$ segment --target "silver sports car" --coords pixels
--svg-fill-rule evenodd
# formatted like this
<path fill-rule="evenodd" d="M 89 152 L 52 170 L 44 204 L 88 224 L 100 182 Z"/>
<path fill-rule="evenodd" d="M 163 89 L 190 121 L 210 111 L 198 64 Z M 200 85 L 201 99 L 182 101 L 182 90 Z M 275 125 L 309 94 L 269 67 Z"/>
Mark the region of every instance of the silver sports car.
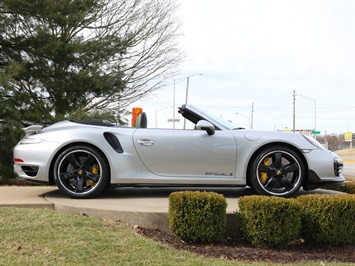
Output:
<path fill-rule="evenodd" d="M 194 124 L 194 129 L 146 129 L 147 121 L 144 113 L 139 117 L 136 127 L 125 127 L 116 125 L 104 120 L 64 121 L 45 127 L 34 125 L 24 128 L 26 135 L 14 149 L 14 172 L 20 179 L 55 184 L 71 198 L 89 198 L 97 196 L 109 186 L 251 186 L 259 193 L 265 195 L 289 197 L 296 193 L 302 186 L 305 191 L 327 185 L 342 186 L 345 179 L 342 175 L 343 161 L 334 153 L 323 148 L 314 138 L 295 133 L 248 130 L 241 128 L 235 128 L 232 124 L 188 104 L 179 108 L 179 113 Z"/>

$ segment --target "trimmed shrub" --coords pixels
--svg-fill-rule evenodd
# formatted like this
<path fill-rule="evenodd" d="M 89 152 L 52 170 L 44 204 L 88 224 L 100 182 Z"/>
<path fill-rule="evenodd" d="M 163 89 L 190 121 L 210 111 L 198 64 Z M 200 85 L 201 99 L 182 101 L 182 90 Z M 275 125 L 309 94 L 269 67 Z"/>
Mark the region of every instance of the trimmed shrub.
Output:
<path fill-rule="evenodd" d="M 307 241 L 315 243 L 340 245 L 343 244 L 355 244 L 355 195 L 350 195 L 346 194 L 340 195 L 325 195 L 313 194 L 311 195 L 306 195 L 298 197 L 297 199 L 303 207 L 303 214 L 301 236 Z"/>
<path fill-rule="evenodd" d="M 175 192 L 169 195 L 169 209 L 168 216 L 170 229 L 176 236 L 185 241 L 194 242 L 217 242 L 222 240 L 225 234 L 226 228 L 226 212 L 227 202 L 223 195 L 212 192 L 187 191 L 185 192 Z"/>
<path fill-rule="evenodd" d="M 239 199 L 239 204 L 240 210 L 237 214 L 237 218 L 240 223 L 240 231 L 247 241 L 251 242 L 252 244 L 270 247 L 273 246 L 283 246 L 296 239 L 299 235 L 301 228 L 301 220 L 302 216 L 301 212 L 302 208 L 299 202 L 294 199 L 288 199 L 276 197 L 260 196 L 246 196 Z"/>
<path fill-rule="evenodd" d="M 332 190 L 338 191 L 350 194 L 355 194 L 355 182 L 346 182 L 345 181 L 344 186 L 333 187 L 331 186 L 326 187 L 327 189 Z"/>

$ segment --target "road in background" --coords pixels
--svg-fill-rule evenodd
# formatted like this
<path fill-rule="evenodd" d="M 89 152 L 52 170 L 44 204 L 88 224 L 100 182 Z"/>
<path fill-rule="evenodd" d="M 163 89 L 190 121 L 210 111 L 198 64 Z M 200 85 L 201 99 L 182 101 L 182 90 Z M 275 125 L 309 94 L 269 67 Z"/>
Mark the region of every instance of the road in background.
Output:
<path fill-rule="evenodd" d="M 351 175 L 351 176 L 355 177 L 355 160 L 352 160 L 347 159 L 343 160 L 344 163 L 343 174 L 347 175 Z"/>

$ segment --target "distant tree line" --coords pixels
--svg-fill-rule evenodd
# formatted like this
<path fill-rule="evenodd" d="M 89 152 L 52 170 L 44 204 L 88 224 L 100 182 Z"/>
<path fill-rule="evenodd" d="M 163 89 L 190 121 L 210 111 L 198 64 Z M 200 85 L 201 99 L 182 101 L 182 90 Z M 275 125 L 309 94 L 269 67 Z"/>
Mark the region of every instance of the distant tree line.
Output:
<path fill-rule="evenodd" d="M 355 140 L 349 141 L 345 141 L 344 134 L 330 134 L 328 135 L 321 135 L 316 137 L 318 141 L 324 145 L 325 146 L 330 150 L 333 151 L 350 148 L 350 147 L 355 148 Z"/>

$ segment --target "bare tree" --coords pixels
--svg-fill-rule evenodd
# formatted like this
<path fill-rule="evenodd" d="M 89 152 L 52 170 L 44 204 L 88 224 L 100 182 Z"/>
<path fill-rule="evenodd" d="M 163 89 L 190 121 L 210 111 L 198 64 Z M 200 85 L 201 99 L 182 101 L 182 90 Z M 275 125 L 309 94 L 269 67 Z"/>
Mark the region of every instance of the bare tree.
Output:
<path fill-rule="evenodd" d="M 89 104 L 81 111 L 86 112 L 91 110 L 95 110 L 124 108 L 141 98 L 152 92 L 161 88 L 165 85 L 165 81 L 176 73 L 183 56 L 178 44 L 180 24 L 174 13 L 178 7 L 174 1 L 170 0 L 131 0 L 127 1 L 114 1 L 104 10 L 100 16 L 100 20 L 90 26 L 90 30 L 99 36 L 104 36 L 109 32 L 119 36 L 129 36 L 126 40 L 126 53 L 121 55 L 107 64 L 107 71 L 114 72 L 116 71 L 124 73 L 123 81 L 126 85 L 124 89 L 119 93 L 98 98 L 94 94 L 90 99 Z M 110 69 L 111 65 L 119 65 L 120 69 Z"/>

